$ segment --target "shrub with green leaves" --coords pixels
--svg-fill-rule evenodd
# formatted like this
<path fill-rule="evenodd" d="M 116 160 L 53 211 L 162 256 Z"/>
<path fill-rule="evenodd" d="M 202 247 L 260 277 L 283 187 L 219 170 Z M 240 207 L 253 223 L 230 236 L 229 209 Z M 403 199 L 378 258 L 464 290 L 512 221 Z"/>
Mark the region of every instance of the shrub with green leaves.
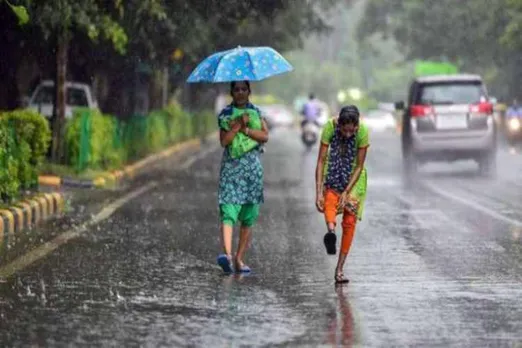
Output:
<path fill-rule="evenodd" d="M 75 110 L 73 118 L 67 123 L 66 130 L 66 144 L 68 156 L 68 163 L 80 172 L 88 168 L 93 169 L 112 169 L 116 168 L 124 163 L 126 159 L 125 152 L 122 146 L 118 146 L 118 142 L 115 137 L 119 137 L 116 119 L 108 115 L 104 115 L 97 110 L 93 110 L 84 108 L 79 108 Z"/>
<path fill-rule="evenodd" d="M 184 127 L 184 119 L 186 116 L 186 114 L 182 108 L 177 104 L 172 104 L 165 108 L 164 111 L 168 118 L 170 143 L 173 144 L 186 139 L 187 135 L 185 133 L 186 131 Z"/>
<path fill-rule="evenodd" d="M 147 154 L 146 133 L 147 135 L 147 120 L 145 116 L 141 115 L 133 115 L 133 116 L 120 123 L 122 142 L 124 148 L 127 154 L 127 159 L 132 161 L 141 158 Z"/>
<path fill-rule="evenodd" d="M 66 138 L 69 159 L 69 163 L 80 172 L 86 169 L 112 169 L 129 161 L 136 161 L 152 153 L 158 152 L 170 145 L 186 140 L 206 135 L 217 128 L 216 116 L 211 112 L 204 112 L 193 115 L 186 112 L 177 104 L 171 104 L 166 109 L 154 111 L 147 115 L 134 115 L 124 120 L 120 120 L 108 115 L 103 115 L 98 111 L 86 109 L 77 109 L 73 118 L 67 125 Z"/>
<path fill-rule="evenodd" d="M 167 114 L 161 111 L 150 113 L 146 118 L 146 152 L 147 154 L 156 152 L 162 149 L 169 144 L 168 124 L 167 119 Z"/>
<path fill-rule="evenodd" d="M 43 116 L 32 110 L 15 110 L 15 111 L 0 113 L 0 194 L 3 201 L 9 201 L 17 197 L 20 189 L 29 189 L 38 186 L 38 174 L 48 149 L 50 141 L 51 134 L 48 122 Z"/>
<path fill-rule="evenodd" d="M 194 122 L 196 129 L 197 136 L 201 137 L 205 136 L 218 129 L 217 124 L 217 116 L 210 111 L 202 111 L 194 116 Z"/>

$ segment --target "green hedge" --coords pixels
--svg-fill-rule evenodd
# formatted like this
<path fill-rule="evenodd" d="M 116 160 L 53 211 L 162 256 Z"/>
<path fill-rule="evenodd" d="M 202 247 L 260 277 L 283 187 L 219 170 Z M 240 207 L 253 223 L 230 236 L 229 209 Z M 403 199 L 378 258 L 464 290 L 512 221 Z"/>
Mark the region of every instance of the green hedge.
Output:
<path fill-rule="evenodd" d="M 75 110 L 73 118 L 67 123 L 66 130 L 66 144 L 68 163 L 80 172 L 88 168 L 93 169 L 110 169 L 115 168 L 123 164 L 125 160 L 125 151 L 119 144 L 118 124 L 116 119 L 108 115 L 104 115 L 97 110 L 92 110 L 84 108 L 79 108 Z"/>
<path fill-rule="evenodd" d="M 85 109 L 77 110 L 73 118 L 67 125 L 66 138 L 69 159 L 68 163 L 79 172 L 89 169 L 98 169 L 109 170 L 120 166 L 124 163 L 135 161 L 165 148 L 170 145 L 197 137 L 201 137 L 208 134 L 217 128 L 216 116 L 209 112 L 204 112 L 193 115 L 187 113 L 178 105 L 171 105 L 165 109 L 154 111 L 147 115 L 134 115 L 124 120 L 119 120 L 109 115 L 103 115 L 97 111 Z"/>
<path fill-rule="evenodd" d="M 170 145 L 193 138 L 202 137 L 217 129 L 216 116 L 211 112 L 203 112 L 195 114 L 189 114 L 178 105 L 171 105 L 165 109 L 152 112 L 146 116 L 137 115 L 123 121 L 95 110 L 85 109 L 76 109 L 72 119 L 67 122 L 65 137 L 68 163 L 79 173 L 87 169 L 108 170 L 120 167 L 125 163 L 137 160 L 147 155 L 161 150 Z M 48 121 L 41 115 L 31 110 L 17 110 L 10 112 L 0 112 L 0 201 L 8 202 L 19 196 L 20 190 L 37 187 L 39 170 L 45 159 L 50 143 L 51 133 Z"/>
<path fill-rule="evenodd" d="M 197 122 L 195 123 L 196 129 L 195 131 L 198 136 L 204 136 L 212 132 L 217 131 L 218 127 L 217 126 L 217 117 L 213 112 L 209 111 L 203 111 L 195 115 L 195 119 Z"/>
<path fill-rule="evenodd" d="M 0 196 L 2 201 L 8 202 L 17 197 L 21 189 L 29 189 L 38 186 L 38 176 L 39 170 L 45 158 L 50 142 L 51 134 L 48 122 L 43 116 L 32 110 L 16 110 L 14 111 L 0 113 Z"/>

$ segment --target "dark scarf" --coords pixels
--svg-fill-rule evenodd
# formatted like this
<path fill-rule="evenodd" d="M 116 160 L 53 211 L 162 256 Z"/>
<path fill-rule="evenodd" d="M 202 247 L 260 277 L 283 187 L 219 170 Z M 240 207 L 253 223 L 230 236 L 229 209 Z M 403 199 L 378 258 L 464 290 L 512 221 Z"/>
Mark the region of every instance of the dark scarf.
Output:
<path fill-rule="evenodd" d="M 356 139 L 355 134 L 347 138 L 340 133 L 339 125 L 336 125 L 335 132 L 329 148 L 329 157 L 328 170 L 325 183 L 325 187 L 332 189 L 341 194 L 346 189 L 351 177 L 354 160 L 356 156 Z"/>

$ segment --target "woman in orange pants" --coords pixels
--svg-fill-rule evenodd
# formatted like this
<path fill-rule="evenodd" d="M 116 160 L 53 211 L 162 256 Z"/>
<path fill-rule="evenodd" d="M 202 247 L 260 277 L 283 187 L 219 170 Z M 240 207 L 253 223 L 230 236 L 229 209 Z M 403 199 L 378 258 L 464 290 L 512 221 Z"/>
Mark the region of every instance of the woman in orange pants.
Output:
<path fill-rule="evenodd" d="M 352 104 L 341 109 L 339 117 L 328 122 L 324 127 L 321 138 L 321 145 L 317 161 L 316 176 L 316 205 L 319 212 L 324 213 L 325 220 L 328 230 L 324 237 L 324 243 L 328 254 L 336 255 L 336 236 L 335 231 L 337 214 L 343 214 L 341 248 L 335 273 L 335 283 L 345 283 L 349 281 L 343 274 L 343 268 L 353 240 L 356 224 L 362 217 L 364 201 L 366 196 L 367 178 L 367 173 L 364 165 L 369 144 L 367 127 L 359 122 L 359 110 Z"/>

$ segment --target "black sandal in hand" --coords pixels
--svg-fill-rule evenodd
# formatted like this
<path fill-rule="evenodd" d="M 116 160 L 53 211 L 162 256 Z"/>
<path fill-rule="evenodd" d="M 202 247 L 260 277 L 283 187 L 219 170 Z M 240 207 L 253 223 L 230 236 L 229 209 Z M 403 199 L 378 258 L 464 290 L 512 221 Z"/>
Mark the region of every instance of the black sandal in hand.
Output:
<path fill-rule="evenodd" d="M 325 235 L 323 239 L 324 244 L 326 248 L 327 254 L 331 255 L 335 255 L 336 253 L 336 242 L 337 238 L 334 232 L 332 231 L 328 231 Z"/>
<path fill-rule="evenodd" d="M 338 284 L 344 284 L 349 282 L 349 279 L 344 277 L 343 273 L 337 273 L 335 276 L 335 283 Z"/>

